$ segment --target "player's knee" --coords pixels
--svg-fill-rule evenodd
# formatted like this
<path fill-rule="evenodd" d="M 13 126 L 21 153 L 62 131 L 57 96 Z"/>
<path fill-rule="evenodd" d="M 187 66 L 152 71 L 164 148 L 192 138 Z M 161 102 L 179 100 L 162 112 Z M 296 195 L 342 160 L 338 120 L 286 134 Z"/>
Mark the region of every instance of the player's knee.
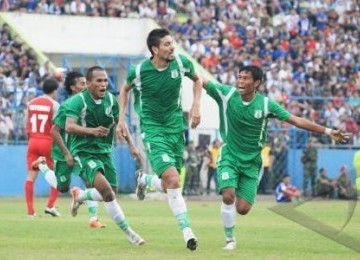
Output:
<path fill-rule="evenodd" d="M 165 179 L 163 175 L 163 183 L 165 187 L 165 189 L 173 189 L 180 188 L 180 180 L 178 175 L 176 174 L 169 174 L 165 176 Z"/>
<path fill-rule="evenodd" d="M 245 215 L 250 211 L 251 207 L 251 206 L 244 204 L 239 204 L 241 205 L 236 205 L 236 209 L 238 214 L 243 215 Z"/>
<path fill-rule="evenodd" d="M 222 194 L 222 199 L 225 204 L 229 205 L 234 203 L 235 201 L 235 193 L 223 191 Z"/>
<path fill-rule="evenodd" d="M 104 202 L 109 202 L 114 200 L 115 198 L 115 193 L 110 189 L 105 191 L 104 191 L 102 195 Z"/>

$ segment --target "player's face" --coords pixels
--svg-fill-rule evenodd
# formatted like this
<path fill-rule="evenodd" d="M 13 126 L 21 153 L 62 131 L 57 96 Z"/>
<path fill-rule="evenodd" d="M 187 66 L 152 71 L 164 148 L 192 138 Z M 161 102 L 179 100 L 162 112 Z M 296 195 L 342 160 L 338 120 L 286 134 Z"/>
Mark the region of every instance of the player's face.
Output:
<path fill-rule="evenodd" d="M 106 71 L 98 70 L 94 70 L 92 80 L 87 82 L 88 87 L 94 99 L 100 99 L 104 98 L 108 85 L 108 77 Z"/>
<path fill-rule="evenodd" d="M 85 77 L 81 77 L 76 79 L 76 84 L 71 87 L 72 89 L 72 93 L 75 94 L 79 93 L 80 92 L 86 88 L 87 87 L 86 83 L 86 79 Z"/>
<path fill-rule="evenodd" d="M 238 74 L 237 83 L 237 87 L 239 94 L 243 97 L 252 97 L 255 93 L 256 87 L 259 82 L 254 80 L 252 76 L 251 72 L 246 71 L 242 71 Z"/>
<path fill-rule="evenodd" d="M 154 56 L 156 56 L 158 58 L 169 62 L 170 61 L 174 59 L 174 48 L 175 50 L 173 38 L 169 35 L 164 37 L 160 40 L 160 42 L 159 46 L 154 48 Z"/>

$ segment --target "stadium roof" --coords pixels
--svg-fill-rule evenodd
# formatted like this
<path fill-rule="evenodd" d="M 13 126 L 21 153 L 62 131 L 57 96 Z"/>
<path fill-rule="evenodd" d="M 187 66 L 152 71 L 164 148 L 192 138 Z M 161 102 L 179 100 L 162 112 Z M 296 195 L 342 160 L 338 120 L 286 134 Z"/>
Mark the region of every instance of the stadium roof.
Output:
<path fill-rule="evenodd" d="M 4 21 L 10 24 L 20 36 L 20 37 L 43 53 L 59 54 L 63 53 L 84 54 L 125 55 L 126 56 L 139 55 L 144 55 L 147 53 L 146 40 L 147 33 L 156 26 L 152 20 L 148 19 L 126 19 L 95 17 L 73 16 L 64 16 L 10 12 L 1 14 Z"/>

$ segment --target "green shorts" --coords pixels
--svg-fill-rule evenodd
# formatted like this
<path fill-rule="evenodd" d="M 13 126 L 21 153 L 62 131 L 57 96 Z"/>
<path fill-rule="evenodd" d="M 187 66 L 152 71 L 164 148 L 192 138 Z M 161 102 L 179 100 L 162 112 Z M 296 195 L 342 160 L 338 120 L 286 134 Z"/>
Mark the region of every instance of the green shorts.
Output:
<path fill-rule="evenodd" d="M 164 133 L 152 133 L 150 134 L 142 133 L 143 143 L 152 167 L 153 171 L 160 177 L 164 171 L 173 166 L 174 166 L 179 173 L 183 165 L 183 155 L 185 140 L 183 132 L 174 134 Z"/>
<path fill-rule="evenodd" d="M 71 175 L 74 169 L 74 167 L 69 167 L 65 161 L 62 161 L 54 160 L 54 167 L 55 175 L 57 179 L 57 185 L 59 189 L 65 189 L 70 187 L 71 179 Z"/>
<path fill-rule="evenodd" d="M 255 199 L 257 191 L 259 180 L 259 176 L 261 168 L 261 158 L 244 164 L 239 162 L 233 155 L 228 152 L 228 151 L 225 145 L 221 151 L 218 162 L 218 169 L 217 174 L 218 188 L 219 194 L 225 188 L 235 188 L 236 196 L 246 200 L 249 204 L 254 204 Z"/>
<path fill-rule="evenodd" d="M 113 161 L 111 153 L 107 154 L 98 154 L 80 153 L 73 157 L 77 165 L 74 167 L 79 167 L 79 175 L 86 183 L 92 187 L 94 186 L 94 180 L 97 172 L 102 172 L 107 180 L 113 188 L 117 188 L 117 173 Z"/>

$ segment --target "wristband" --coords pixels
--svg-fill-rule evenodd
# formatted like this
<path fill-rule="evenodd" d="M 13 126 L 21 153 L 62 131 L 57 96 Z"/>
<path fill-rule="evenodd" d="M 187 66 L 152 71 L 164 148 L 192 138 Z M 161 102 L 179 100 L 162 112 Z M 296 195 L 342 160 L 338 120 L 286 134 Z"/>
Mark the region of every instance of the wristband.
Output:
<path fill-rule="evenodd" d="M 324 134 L 325 133 L 327 135 L 331 135 L 332 131 L 332 129 L 330 128 L 325 128 Z"/>

